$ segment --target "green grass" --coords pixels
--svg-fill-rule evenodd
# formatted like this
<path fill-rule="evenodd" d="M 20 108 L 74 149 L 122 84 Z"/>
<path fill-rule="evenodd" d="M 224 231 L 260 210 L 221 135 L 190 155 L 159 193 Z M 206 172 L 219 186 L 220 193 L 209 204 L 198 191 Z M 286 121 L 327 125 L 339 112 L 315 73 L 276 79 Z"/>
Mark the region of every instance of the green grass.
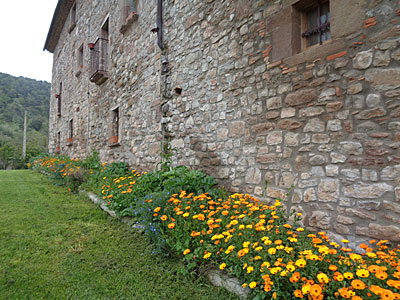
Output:
<path fill-rule="evenodd" d="M 169 259 L 153 255 L 151 247 L 143 236 L 108 216 L 89 200 L 70 193 L 63 188 L 56 186 L 44 176 L 30 171 L 0 171 L 0 299 L 221 299 L 236 299 L 236 297 L 224 290 L 209 285 L 205 278 L 199 278 L 194 281 L 179 274 L 178 270 L 182 267 L 178 260 Z"/>

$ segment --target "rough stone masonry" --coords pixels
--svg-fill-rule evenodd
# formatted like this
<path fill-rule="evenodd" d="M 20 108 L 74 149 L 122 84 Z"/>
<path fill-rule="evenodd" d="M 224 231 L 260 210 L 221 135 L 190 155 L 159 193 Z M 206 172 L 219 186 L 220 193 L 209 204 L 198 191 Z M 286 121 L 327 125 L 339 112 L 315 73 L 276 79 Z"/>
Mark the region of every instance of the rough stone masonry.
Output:
<path fill-rule="evenodd" d="M 69 19 L 75 1 L 59 0 L 45 48 L 54 53 L 50 118 L 49 151 L 54 153 L 58 143 L 60 152 L 75 157 L 83 157 L 95 150 L 100 152 L 102 160 L 126 161 L 141 169 L 153 169 L 160 158 L 159 154 L 162 142 L 170 138 L 174 150 L 174 163 L 202 169 L 217 178 L 220 183 L 234 192 L 248 193 L 268 201 L 281 197 L 287 207 L 303 213 L 305 226 L 318 230 L 328 230 L 337 239 L 345 238 L 358 243 L 370 238 L 400 241 L 400 10 L 398 0 L 330 0 L 330 40 L 320 45 L 303 48 L 299 25 L 303 6 L 314 1 L 282 0 L 163 0 L 163 20 L 164 50 L 157 47 L 157 35 L 151 31 L 156 25 L 157 1 L 137 1 L 136 18 L 128 21 L 121 17 L 121 8 L 126 1 L 76 0 L 76 26 L 71 30 Z M 90 81 L 91 51 L 87 44 L 96 41 L 106 18 L 108 22 L 107 80 L 99 86 Z M 118 128 L 118 143 L 110 143 L 114 112 L 117 107 L 119 115 Z M 55 94 L 61 93 L 62 100 L 60 117 Z M 69 120 L 73 120 L 73 141 L 69 141 Z M 82 48 L 82 64 L 76 64 Z"/>

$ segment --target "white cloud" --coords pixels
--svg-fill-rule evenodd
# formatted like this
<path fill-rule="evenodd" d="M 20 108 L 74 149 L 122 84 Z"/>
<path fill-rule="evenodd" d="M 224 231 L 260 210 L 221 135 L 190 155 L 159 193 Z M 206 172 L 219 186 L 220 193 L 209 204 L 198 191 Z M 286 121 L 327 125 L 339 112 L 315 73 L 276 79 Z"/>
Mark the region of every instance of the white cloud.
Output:
<path fill-rule="evenodd" d="M 53 55 L 47 51 L 43 51 L 44 45 L 51 22 L 54 11 L 58 1 L 56 0 L 46 0 L 34 1 L 30 0 L 10 1 L 0 0 L 0 13 L 1 11 L 0 24 L 1 31 L 0 40 L 0 72 L 10 74 L 14 76 L 22 76 L 39 80 L 51 81 L 52 59 Z"/>

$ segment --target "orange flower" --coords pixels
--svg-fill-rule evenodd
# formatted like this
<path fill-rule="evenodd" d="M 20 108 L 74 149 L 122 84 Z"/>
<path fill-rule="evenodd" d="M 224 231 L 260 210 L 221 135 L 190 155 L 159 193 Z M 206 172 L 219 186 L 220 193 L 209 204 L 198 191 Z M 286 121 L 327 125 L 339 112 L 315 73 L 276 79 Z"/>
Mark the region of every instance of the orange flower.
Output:
<path fill-rule="evenodd" d="M 190 249 L 186 249 L 183 251 L 183 255 L 186 255 L 192 251 Z"/>
<path fill-rule="evenodd" d="M 359 290 L 363 290 L 367 287 L 365 283 L 363 281 L 356 279 L 354 280 L 352 280 L 351 284 L 353 288 Z"/>
<path fill-rule="evenodd" d="M 329 268 L 330 271 L 337 271 L 338 267 L 335 265 L 330 265 Z"/>
<path fill-rule="evenodd" d="M 298 290 L 298 289 L 294 291 L 294 293 L 295 297 L 299 298 L 303 298 L 304 297 L 301 291 L 302 290 Z"/>
<path fill-rule="evenodd" d="M 380 270 L 375 273 L 376 278 L 380 279 L 381 280 L 385 280 L 388 276 L 389 275 L 385 272 Z"/>
<path fill-rule="evenodd" d="M 322 294 L 322 288 L 321 286 L 317 284 L 313 284 L 310 288 L 310 293 L 312 297 L 317 297 Z"/>
<path fill-rule="evenodd" d="M 159 218 L 163 221 L 164 221 L 168 219 L 169 218 L 165 215 L 163 215 Z"/>
<path fill-rule="evenodd" d="M 162 209 L 160 207 L 156 207 L 154 210 L 154 212 L 158 212 Z"/>
<path fill-rule="evenodd" d="M 290 278 L 289 277 L 290 282 L 294 283 L 298 281 L 300 278 L 300 273 L 298 272 L 294 272 Z"/>
<path fill-rule="evenodd" d="M 175 227 L 175 223 L 169 223 L 168 226 L 169 229 L 173 229 Z"/>

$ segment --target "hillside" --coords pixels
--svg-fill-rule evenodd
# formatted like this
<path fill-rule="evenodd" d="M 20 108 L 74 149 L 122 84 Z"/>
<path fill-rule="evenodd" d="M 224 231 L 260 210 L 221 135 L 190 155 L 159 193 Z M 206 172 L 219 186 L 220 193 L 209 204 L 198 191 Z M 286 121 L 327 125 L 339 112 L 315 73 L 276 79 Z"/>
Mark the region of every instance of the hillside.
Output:
<path fill-rule="evenodd" d="M 20 148 L 22 144 L 24 116 L 25 110 L 28 112 L 28 130 L 27 141 L 28 147 L 38 148 L 42 151 L 46 150 L 47 137 L 48 131 L 48 120 L 50 89 L 50 83 L 42 81 L 38 81 L 22 77 L 15 77 L 4 73 L 0 73 L 0 146 L 8 144 L 16 148 Z"/>

